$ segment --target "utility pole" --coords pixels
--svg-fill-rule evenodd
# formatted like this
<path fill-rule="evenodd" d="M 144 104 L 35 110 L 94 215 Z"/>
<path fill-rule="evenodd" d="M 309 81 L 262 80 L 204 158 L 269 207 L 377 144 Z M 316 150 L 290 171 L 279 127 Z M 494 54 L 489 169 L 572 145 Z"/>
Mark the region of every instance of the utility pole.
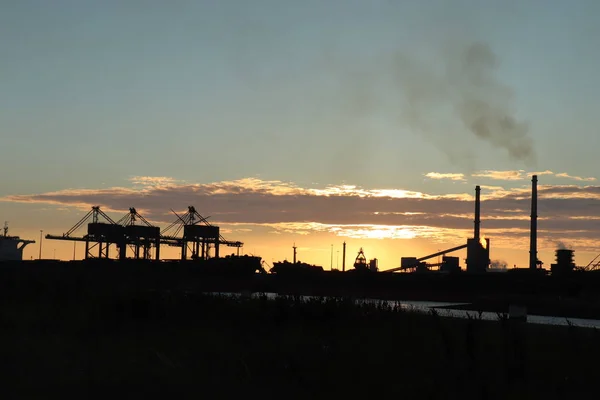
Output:
<path fill-rule="evenodd" d="M 40 238 L 39 255 L 39 260 L 41 260 L 42 254 L 42 244 L 43 236 L 42 238 L 43 230 L 40 230 Z"/>
<path fill-rule="evenodd" d="M 76 254 L 76 243 L 78 242 L 74 241 L 73 256 L 73 261 L 75 260 Z"/>
<path fill-rule="evenodd" d="M 343 254 L 342 267 L 342 271 L 345 272 L 345 268 L 346 254 L 346 243 L 344 240 L 343 245 Z"/>

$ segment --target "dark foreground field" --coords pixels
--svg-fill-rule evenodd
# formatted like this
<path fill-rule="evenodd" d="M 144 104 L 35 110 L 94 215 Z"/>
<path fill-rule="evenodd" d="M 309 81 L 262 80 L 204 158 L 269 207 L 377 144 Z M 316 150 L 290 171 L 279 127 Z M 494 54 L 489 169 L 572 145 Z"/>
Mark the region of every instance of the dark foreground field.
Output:
<path fill-rule="evenodd" d="M 54 394 L 80 395 L 84 398 L 130 397 L 199 398 L 333 398 L 385 398 L 389 396 L 430 399 L 574 398 L 581 393 L 596 394 L 596 362 L 600 356 L 600 333 L 584 328 L 516 325 L 504 320 L 497 322 L 449 319 L 397 310 L 389 306 L 357 305 L 348 300 L 336 300 L 303 302 L 295 298 L 263 299 L 236 299 L 168 292 L 55 293 L 51 296 L 2 296 L 0 320 L 0 355 L 2 362 L 2 398 L 49 398 Z"/>

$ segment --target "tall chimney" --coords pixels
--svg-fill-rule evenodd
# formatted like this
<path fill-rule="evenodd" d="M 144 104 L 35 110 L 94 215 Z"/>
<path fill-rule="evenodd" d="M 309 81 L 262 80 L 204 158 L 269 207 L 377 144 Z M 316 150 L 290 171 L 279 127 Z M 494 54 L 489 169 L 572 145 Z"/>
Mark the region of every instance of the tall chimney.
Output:
<path fill-rule="evenodd" d="M 343 242 L 343 253 L 342 268 L 343 273 L 345 270 L 346 251 L 346 242 Z"/>
<path fill-rule="evenodd" d="M 297 260 L 297 251 L 296 253 L 297 248 L 294 242 L 293 249 L 293 263 L 296 264 Z"/>
<path fill-rule="evenodd" d="M 474 233 L 474 238 L 476 243 L 480 243 L 480 186 L 476 186 L 475 209 Z"/>
<path fill-rule="evenodd" d="M 532 175 L 532 187 L 531 210 L 530 235 L 530 253 L 529 268 L 533 270 L 537 268 L 537 175 Z"/>

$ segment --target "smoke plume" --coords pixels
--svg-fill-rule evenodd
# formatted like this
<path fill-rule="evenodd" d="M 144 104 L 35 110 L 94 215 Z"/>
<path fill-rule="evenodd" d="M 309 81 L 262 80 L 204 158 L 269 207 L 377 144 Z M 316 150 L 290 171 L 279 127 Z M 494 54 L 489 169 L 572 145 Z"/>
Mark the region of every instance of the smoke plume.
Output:
<path fill-rule="evenodd" d="M 403 116 L 413 128 L 430 136 L 449 157 L 452 162 L 462 158 L 473 159 L 473 154 L 467 137 L 462 140 L 457 135 L 457 130 L 466 131 L 498 148 L 504 149 L 511 159 L 521 161 L 528 165 L 535 164 L 535 154 L 527 123 L 518 120 L 511 108 L 512 90 L 496 79 L 495 72 L 499 64 L 498 59 L 488 45 L 481 43 L 474 43 L 463 47 L 449 46 L 441 60 L 439 71 L 401 55 L 397 57 L 396 76 L 406 103 L 403 108 Z"/>

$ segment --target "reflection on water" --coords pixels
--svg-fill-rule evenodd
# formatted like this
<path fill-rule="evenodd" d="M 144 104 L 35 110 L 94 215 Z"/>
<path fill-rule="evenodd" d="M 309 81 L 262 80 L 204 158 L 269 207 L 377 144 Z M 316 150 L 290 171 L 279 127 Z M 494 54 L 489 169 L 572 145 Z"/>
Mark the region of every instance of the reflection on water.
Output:
<path fill-rule="evenodd" d="M 552 325 L 560 325 L 567 326 L 570 322 L 573 326 L 592 328 L 600 328 L 600 320 L 573 318 L 566 318 L 550 316 L 527 315 L 527 322 L 530 323 Z M 479 312 L 453 309 L 435 309 L 439 314 L 444 316 L 464 318 L 471 317 L 479 318 Z M 499 317 L 497 313 L 489 312 L 481 312 L 481 318 L 485 320 L 498 320 Z"/>
<path fill-rule="evenodd" d="M 431 301 L 391 301 L 371 299 L 356 300 L 365 303 L 378 303 L 382 302 L 397 306 L 403 309 L 425 313 L 430 312 L 433 308 L 441 316 L 459 318 L 480 318 L 484 320 L 499 320 L 499 315 L 495 312 L 483 312 L 446 308 L 447 307 L 465 305 L 470 303 L 433 302 Z M 551 325 L 559 325 L 566 326 L 570 324 L 578 327 L 595 328 L 600 328 L 600 320 L 576 318 L 567 318 L 551 316 L 527 315 L 527 323 Z M 210 294 L 226 296 L 249 296 L 255 298 L 263 295 L 271 299 L 278 297 L 279 295 L 275 293 L 253 293 L 249 294 L 225 292 L 210 292 Z M 322 298 L 322 296 L 298 296 L 304 300 Z"/>

